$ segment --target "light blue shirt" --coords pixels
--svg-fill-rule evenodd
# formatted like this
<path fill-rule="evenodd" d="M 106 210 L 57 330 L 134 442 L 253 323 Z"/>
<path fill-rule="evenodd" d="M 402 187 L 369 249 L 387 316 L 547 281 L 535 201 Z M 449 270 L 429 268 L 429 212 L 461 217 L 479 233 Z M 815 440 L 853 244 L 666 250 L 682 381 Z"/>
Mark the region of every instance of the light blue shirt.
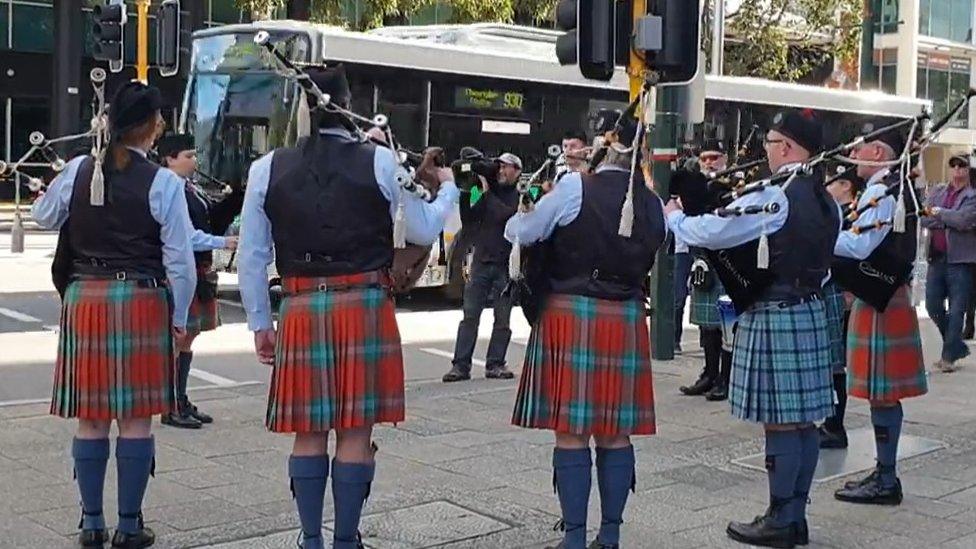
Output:
<path fill-rule="evenodd" d="M 238 271 L 241 296 L 248 320 L 249 329 L 253 331 L 271 329 L 273 325 L 268 292 L 268 267 L 273 260 L 274 254 L 271 223 L 264 210 L 274 150 L 251 164 L 242 212 L 240 238 L 238 250 Z M 449 181 L 442 184 L 434 201 L 429 203 L 411 194 L 403 195 L 406 224 L 406 240 L 411 243 L 424 246 L 432 244 L 438 237 L 448 216 L 458 201 L 459 191 L 453 182 Z M 395 218 L 402 191 L 394 176 L 399 168 L 392 150 L 385 147 L 377 147 L 374 159 L 374 175 L 382 194 L 390 203 L 390 218 Z M 346 131 L 326 130 L 321 134 L 350 140 L 355 139 Z"/>
<path fill-rule="evenodd" d="M 185 327 L 189 308 L 197 282 L 191 237 L 193 230 L 186 203 L 183 180 L 167 168 L 159 168 L 151 185 L 148 198 L 151 216 L 161 225 L 160 236 L 163 245 L 162 256 L 168 282 L 174 301 L 173 326 L 180 328 Z M 46 229 L 59 229 L 68 218 L 73 187 L 80 165 L 87 156 L 79 156 L 70 161 L 63 172 L 51 183 L 46 193 L 34 202 L 31 212 L 35 222 Z M 145 156 L 145 151 L 136 151 Z"/>
<path fill-rule="evenodd" d="M 753 214 L 729 217 L 722 217 L 712 214 L 689 216 L 679 210 L 672 212 L 667 216 L 668 225 L 675 235 L 689 245 L 714 250 L 720 250 L 732 248 L 754 240 L 764 234 L 769 235 L 781 229 L 785 224 L 789 210 L 788 200 L 782 188 L 776 185 L 769 185 L 758 191 L 745 195 L 731 202 L 729 208 L 763 205 L 775 202 L 779 205 L 779 211 L 772 213 Z"/>
<path fill-rule="evenodd" d="M 854 223 L 858 226 L 871 226 L 878 221 L 890 222 L 893 218 L 896 207 L 895 197 L 885 195 L 887 191 L 887 186 L 883 181 L 888 174 L 888 170 L 883 170 L 869 178 L 867 186 L 858 201 L 858 210 L 874 199 L 880 199 L 877 206 L 866 209 Z M 850 230 L 841 232 L 836 243 L 834 253 L 838 256 L 860 260 L 866 259 L 882 242 L 892 229 L 890 223 L 878 229 L 873 229 L 856 234 Z"/>
<path fill-rule="evenodd" d="M 578 216 L 581 210 L 583 197 L 582 178 L 580 172 L 571 172 L 564 176 L 552 190 L 541 198 L 530 212 L 518 212 L 506 222 L 504 233 L 505 239 L 514 244 L 516 240 L 522 245 L 528 245 L 548 239 L 557 228 L 571 224 Z M 614 171 L 629 173 L 629 170 L 613 166 L 600 166 L 595 172 Z"/>

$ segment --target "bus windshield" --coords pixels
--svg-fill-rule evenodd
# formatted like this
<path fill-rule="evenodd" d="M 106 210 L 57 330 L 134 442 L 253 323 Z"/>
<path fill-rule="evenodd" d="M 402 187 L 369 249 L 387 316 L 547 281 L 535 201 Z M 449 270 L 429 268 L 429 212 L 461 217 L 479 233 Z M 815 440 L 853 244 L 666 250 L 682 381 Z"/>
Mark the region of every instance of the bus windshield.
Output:
<path fill-rule="evenodd" d="M 296 85 L 276 73 L 266 51 L 252 42 L 254 33 L 231 33 L 194 39 L 192 71 L 185 99 L 183 131 L 194 134 L 200 171 L 223 181 L 236 185 L 243 180 L 250 162 L 273 148 L 294 143 L 297 135 L 294 116 L 300 94 Z M 290 59 L 301 62 L 308 60 L 309 40 L 302 33 L 273 33 L 274 40 Z"/>

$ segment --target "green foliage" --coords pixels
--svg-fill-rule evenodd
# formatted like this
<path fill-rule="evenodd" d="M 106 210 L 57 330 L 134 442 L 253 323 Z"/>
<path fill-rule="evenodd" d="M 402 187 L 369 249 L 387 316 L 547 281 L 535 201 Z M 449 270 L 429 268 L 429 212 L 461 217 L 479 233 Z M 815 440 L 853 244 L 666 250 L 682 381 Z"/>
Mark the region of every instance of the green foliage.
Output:
<path fill-rule="evenodd" d="M 792 81 L 805 77 L 829 59 L 834 58 L 844 65 L 857 59 L 861 34 L 860 22 L 863 11 L 863 0 L 743 0 L 736 12 L 728 15 L 727 29 L 737 40 L 726 47 L 725 72 L 732 75 L 753 76 Z"/>

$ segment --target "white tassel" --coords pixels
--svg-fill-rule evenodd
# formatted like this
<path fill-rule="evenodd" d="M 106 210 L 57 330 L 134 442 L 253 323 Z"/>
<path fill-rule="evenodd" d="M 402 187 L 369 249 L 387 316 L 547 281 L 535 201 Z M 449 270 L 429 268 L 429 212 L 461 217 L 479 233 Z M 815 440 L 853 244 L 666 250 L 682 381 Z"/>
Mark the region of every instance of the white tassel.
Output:
<path fill-rule="evenodd" d="M 517 281 L 522 279 L 521 262 L 521 247 L 517 239 L 516 242 L 512 244 L 512 249 L 509 257 L 508 270 L 510 280 Z"/>
<path fill-rule="evenodd" d="M 298 106 L 296 114 L 296 133 L 298 138 L 310 136 L 311 132 L 311 114 L 309 109 L 305 92 L 301 90 L 298 100 Z"/>
<path fill-rule="evenodd" d="M 906 207 L 904 197 L 904 192 L 900 193 L 893 220 L 893 230 L 897 233 L 902 233 L 906 232 Z"/>
<path fill-rule="evenodd" d="M 764 233 L 760 236 L 757 253 L 757 269 L 769 269 L 769 244 L 767 235 Z"/>
<path fill-rule="evenodd" d="M 398 249 L 402 249 L 406 247 L 406 222 L 404 202 L 402 196 L 399 201 L 394 221 L 393 233 L 394 247 Z"/>
<path fill-rule="evenodd" d="M 634 219 L 633 181 L 631 181 L 628 190 L 621 212 L 621 217 L 618 232 L 619 235 L 625 238 L 630 238 L 632 234 Z"/>
<path fill-rule="evenodd" d="M 100 157 L 96 156 L 94 160 L 94 166 L 90 188 L 90 204 L 93 206 L 103 206 L 105 199 L 104 174 L 102 168 L 102 162 Z"/>

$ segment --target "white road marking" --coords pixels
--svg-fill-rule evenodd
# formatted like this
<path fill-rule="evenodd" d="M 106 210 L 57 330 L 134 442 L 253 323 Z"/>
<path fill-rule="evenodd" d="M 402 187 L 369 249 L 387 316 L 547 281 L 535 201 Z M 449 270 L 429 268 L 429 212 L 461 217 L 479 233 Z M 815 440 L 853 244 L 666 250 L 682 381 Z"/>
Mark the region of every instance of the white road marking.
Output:
<path fill-rule="evenodd" d="M 238 308 L 243 310 L 244 308 L 242 304 L 238 302 L 226 299 L 217 299 L 217 302 L 221 304 Z"/>
<path fill-rule="evenodd" d="M 439 349 L 433 348 L 420 348 L 421 351 L 432 355 L 439 356 L 450 359 L 454 359 L 453 353 Z M 478 359 L 472 359 L 472 364 L 477 366 L 482 367 L 486 365 L 485 361 Z"/>
<path fill-rule="evenodd" d="M 228 385 L 210 385 L 194 387 L 188 387 L 188 391 L 192 391 L 222 388 L 236 388 L 260 385 L 264 383 L 260 381 L 245 381 L 243 382 L 232 382 Z M 50 398 L 44 398 L 42 399 L 28 399 L 16 400 L 0 401 L 0 408 L 26 405 L 43 404 L 50 404 Z"/>
<path fill-rule="evenodd" d="M 43 321 L 40 319 L 15 310 L 0 307 L 0 314 L 9 318 L 22 322 L 27 322 L 40 323 Z"/>
<path fill-rule="evenodd" d="M 191 368 L 189 372 L 189 375 L 194 377 L 221 387 L 226 387 L 235 385 L 237 383 L 233 380 L 202 370 Z"/>
<path fill-rule="evenodd" d="M 56 333 L 60 331 L 60 326 L 58 325 L 44 325 L 43 327 L 44 329 L 52 332 L 56 332 Z"/>

